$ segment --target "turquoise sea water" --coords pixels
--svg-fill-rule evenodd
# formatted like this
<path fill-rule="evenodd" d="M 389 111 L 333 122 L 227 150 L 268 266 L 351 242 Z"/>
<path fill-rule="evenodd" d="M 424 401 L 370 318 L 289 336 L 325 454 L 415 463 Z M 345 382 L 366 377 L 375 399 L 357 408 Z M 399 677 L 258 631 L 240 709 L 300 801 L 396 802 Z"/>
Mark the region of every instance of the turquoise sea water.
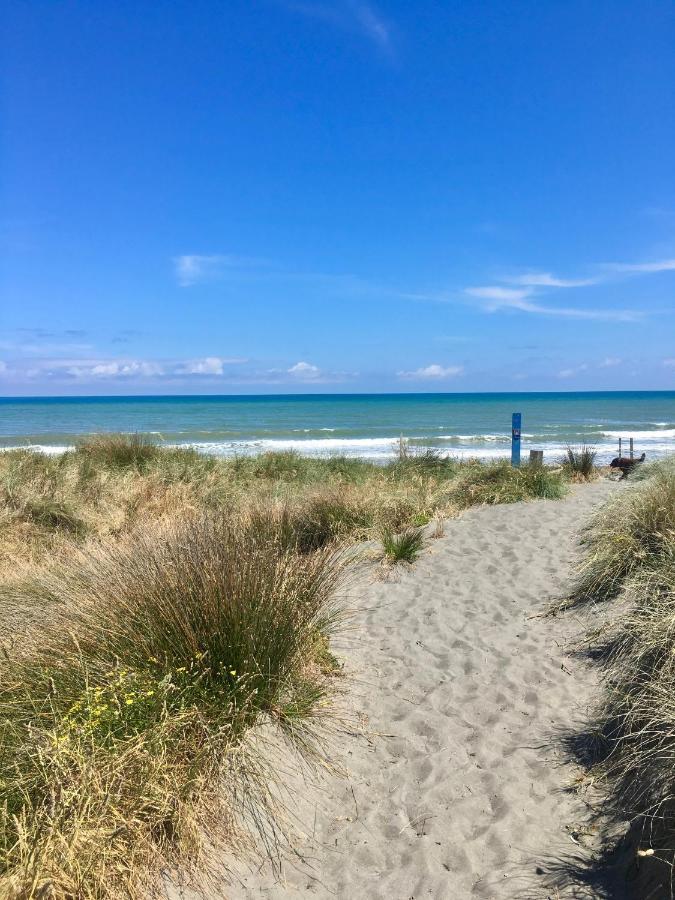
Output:
<path fill-rule="evenodd" d="M 675 391 L 671 392 L 631 392 L 483 394 L 318 395 L 46 398 L 0 398 L 0 448 L 27 446 L 58 453 L 83 436 L 98 432 L 150 432 L 169 444 L 194 446 L 205 452 L 226 455 L 288 449 L 316 455 L 343 454 L 382 459 L 390 457 L 400 434 L 410 439 L 412 445 L 438 448 L 450 455 L 488 458 L 509 455 L 511 413 L 522 412 L 523 454 L 531 448 L 543 449 L 547 459 L 554 459 L 568 443 L 593 443 L 604 460 L 616 454 L 619 438 L 634 437 L 636 450 L 653 458 L 675 452 Z"/>

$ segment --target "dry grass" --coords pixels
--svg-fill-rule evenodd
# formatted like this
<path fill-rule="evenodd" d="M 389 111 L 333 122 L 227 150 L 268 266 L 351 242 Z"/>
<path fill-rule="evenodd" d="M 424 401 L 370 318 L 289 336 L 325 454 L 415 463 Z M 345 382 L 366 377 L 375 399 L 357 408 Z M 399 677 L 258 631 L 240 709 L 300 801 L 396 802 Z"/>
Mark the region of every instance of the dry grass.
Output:
<path fill-rule="evenodd" d="M 457 482 L 453 492 L 453 498 L 460 508 L 483 504 L 511 503 L 535 498 L 550 499 L 561 499 L 567 491 L 566 481 L 561 471 L 542 466 L 524 466 L 514 469 L 507 460 L 484 465 L 471 464 L 462 468 L 457 477 Z"/>
<path fill-rule="evenodd" d="M 606 659 L 605 696 L 599 709 L 595 732 L 602 736 L 599 770 L 608 780 L 611 792 L 609 806 L 621 820 L 631 819 L 641 836 L 641 847 L 656 848 L 657 854 L 672 858 L 675 845 L 675 463 L 672 459 L 646 467 L 640 479 L 617 495 L 594 519 L 586 532 L 587 552 L 574 600 L 620 599 L 619 612 L 602 636 L 611 650 Z"/>
<path fill-rule="evenodd" d="M 243 820 L 256 826 L 269 849 L 281 828 L 273 799 L 274 768 L 268 767 L 253 736 L 271 729 L 309 763 L 325 760 L 325 739 L 335 727 L 335 665 L 328 642 L 343 615 L 335 594 L 342 577 L 341 542 L 402 533 L 414 537 L 404 555 L 415 554 L 421 527 L 472 504 L 561 496 L 565 488 L 562 472 L 449 461 L 433 453 L 405 455 L 387 467 L 343 458 L 312 460 L 289 453 L 220 461 L 191 451 L 162 448 L 140 436 L 95 438 L 56 458 L 22 450 L 0 454 L 0 602 L 3 652 L 0 663 L 0 896 L 15 898 L 141 898 L 152 892 L 163 869 L 209 870 L 201 849 L 202 834 L 241 852 L 251 842 Z"/>
<path fill-rule="evenodd" d="M 605 600 L 617 595 L 631 574 L 640 571 L 644 574 L 653 570 L 656 578 L 663 562 L 671 557 L 675 546 L 675 467 L 670 461 L 645 468 L 643 476 L 617 495 L 593 517 L 583 533 L 586 551 L 573 596 L 574 602 Z"/>
<path fill-rule="evenodd" d="M 470 505 L 563 496 L 566 481 L 560 470 L 523 468 L 515 470 L 506 463 L 485 464 L 447 460 L 432 452 L 406 456 L 386 466 L 346 458 L 308 459 L 293 453 L 270 453 L 251 458 L 213 459 L 190 450 L 162 448 L 140 436 L 109 436 L 82 443 L 75 451 L 54 457 L 28 451 L 0 453 L 0 573 L 11 574 L 28 560 L 36 562 L 72 542 L 123 536 L 146 521 L 159 521 L 207 510 L 230 510 L 237 516 L 259 509 L 283 511 L 306 548 L 321 546 L 335 538 L 363 539 L 377 536 L 384 528 L 396 533 L 408 527 L 419 527 L 439 517 L 450 516 Z"/>
<path fill-rule="evenodd" d="M 285 547 L 272 530 L 241 526 L 219 517 L 201 516 L 92 546 L 40 572 L 16 588 L 25 602 L 49 608 L 48 625 L 6 650 L 0 669 L 1 784 L 0 831 L 0 895 L 29 898 L 49 890 L 54 897 L 141 897 L 155 883 L 161 870 L 198 856 L 202 829 L 236 847 L 243 839 L 235 820 L 245 807 L 254 806 L 258 820 L 269 822 L 273 812 L 267 779 L 260 777 L 262 761 L 247 751 L 247 737 L 264 724 L 271 725 L 309 761 L 321 759 L 322 730 L 330 725 L 332 685 L 324 666 L 326 640 L 342 618 L 335 596 L 341 564 L 333 551 L 301 555 Z M 221 789 L 221 779 L 237 781 L 238 804 L 229 806 Z"/>

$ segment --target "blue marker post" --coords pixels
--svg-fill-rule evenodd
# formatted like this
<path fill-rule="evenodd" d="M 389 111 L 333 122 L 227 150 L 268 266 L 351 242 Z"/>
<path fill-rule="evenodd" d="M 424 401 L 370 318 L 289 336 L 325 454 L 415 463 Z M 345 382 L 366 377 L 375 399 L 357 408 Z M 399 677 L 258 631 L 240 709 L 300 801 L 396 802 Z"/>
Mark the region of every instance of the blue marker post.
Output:
<path fill-rule="evenodd" d="M 521 431 L 521 413 L 512 413 L 512 447 L 511 462 L 513 467 L 520 467 Z"/>

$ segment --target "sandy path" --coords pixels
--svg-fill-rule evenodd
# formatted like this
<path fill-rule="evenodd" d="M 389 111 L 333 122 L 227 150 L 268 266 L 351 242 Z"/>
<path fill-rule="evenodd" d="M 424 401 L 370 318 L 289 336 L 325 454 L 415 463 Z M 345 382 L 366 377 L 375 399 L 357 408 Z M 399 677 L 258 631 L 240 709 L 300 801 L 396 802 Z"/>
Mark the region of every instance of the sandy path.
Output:
<path fill-rule="evenodd" d="M 547 876 L 548 860 L 578 850 L 568 832 L 585 819 L 584 801 L 567 789 L 577 772 L 552 736 L 561 728 L 580 721 L 595 691 L 595 676 L 588 666 L 564 653 L 565 640 L 581 631 L 573 614 L 558 618 L 530 618 L 565 590 L 576 549 L 576 534 L 593 508 L 615 488 L 608 482 L 576 488 L 567 500 L 473 509 L 446 524 L 445 534 L 415 566 L 392 581 L 372 583 L 362 596 L 363 620 L 358 643 L 349 648 L 346 666 L 356 673 L 356 705 L 367 714 L 370 731 L 387 736 L 345 744 L 342 760 L 350 771 L 349 779 L 331 779 L 321 791 L 311 790 L 298 809 L 312 839 L 298 847 L 305 861 L 286 865 L 280 881 L 267 870 L 247 875 L 229 894 L 233 898 L 325 898 L 403 900 L 426 898 L 513 898 L 558 896 Z M 564 896 L 595 896 L 581 891 Z"/>

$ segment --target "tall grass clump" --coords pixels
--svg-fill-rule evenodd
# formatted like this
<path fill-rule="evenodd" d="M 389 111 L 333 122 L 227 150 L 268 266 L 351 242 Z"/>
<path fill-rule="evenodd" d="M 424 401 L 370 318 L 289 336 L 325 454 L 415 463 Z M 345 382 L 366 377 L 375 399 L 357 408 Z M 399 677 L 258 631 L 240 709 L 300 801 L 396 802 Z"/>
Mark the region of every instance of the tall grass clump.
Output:
<path fill-rule="evenodd" d="M 578 447 L 568 445 L 562 458 L 561 463 L 565 471 L 571 478 L 579 480 L 590 480 L 597 475 L 596 464 L 597 452 L 593 447 L 583 444 Z"/>
<path fill-rule="evenodd" d="M 19 520 L 45 530 L 60 531 L 72 534 L 82 534 L 85 530 L 85 526 L 64 488 L 65 477 L 62 458 L 29 451 L 19 450 L 3 454 L 4 467 L 0 472 L 0 510 L 6 523 Z"/>
<path fill-rule="evenodd" d="M 401 562 L 413 563 L 418 557 L 424 546 L 425 541 L 423 527 L 409 528 L 398 534 L 394 534 L 389 530 L 385 530 L 382 535 L 382 548 L 385 559 L 394 564 Z"/>
<path fill-rule="evenodd" d="M 77 446 L 75 452 L 79 457 L 87 459 L 99 466 L 110 469 L 135 469 L 139 471 L 146 469 L 151 462 L 157 459 L 161 449 L 153 439 L 146 435 L 137 433 L 127 434 L 99 434 L 83 440 Z"/>
<path fill-rule="evenodd" d="M 647 476 L 622 490 L 594 515 L 584 531 L 583 539 L 586 549 L 572 599 L 577 602 L 585 601 L 607 600 L 617 595 L 627 579 L 636 571 L 655 572 L 672 556 L 675 546 L 675 467 L 669 462 L 652 465 L 647 471 Z"/>
<path fill-rule="evenodd" d="M 413 476 L 426 476 L 442 480 L 453 478 L 457 473 L 459 464 L 454 460 L 448 457 L 435 448 L 428 448 L 421 450 L 411 450 L 406 444 L 403 448 L 396 459 L 387 465 L 387 471 L 398 479 Z"/>
<path fill-rule="evenodd" d="M 605 811 L 622 821 L 630 820 L 633 850 L 643 853 L 658 887 L 651 883 L 648 896 L 675 896 L 672 865 L 675 860 L 675 466 L 672 459 L 650 466 L 645 477 L 623 490 L 595 515 L 586 531 L 586 550 L 574 599 L 608 600 L 614 598 L 619 601 L 617 614 L 609 620 L 605 633 L 605 692 L 593 729 L 601 738 L 596 764 L 608 787 L 608 800 Z"/>
<path fill-rule="evenodd" d="M 283 544 L 275 530 L 203 514 L 87 547 L 10 588 L 13 600 L 50 608 L 49 620 L 16 645 L 6 645 L 0 661 L 0 896 L 13 898 L 60 897 L 96 898 L 145 897 L 165 871 L 200 859 L 200 833 L 240 849 L 245 842 L 239 817 L 246 811 L 268 840 L 277 833 L 271 773 L 250 737 L 263 726 L 273 729 L 310 762 L 322 758 L 322 739 L 332 724 L 331 681 L 324 664 L 326 642 L 343 615 L 335 593 L 341 577 L 341 559 L 333 550 L 301 555 Z"/>
<path fill-rule="evenodd" d="M 563 473 L 543 466 L 522 466 L 514 469 L 506 459 L 491 463 L 472 463 L 462 466 L 451 491 L 451 497 L 457 504 L 461 508 L 482 504 L 510 503 L 533 499 L 561 499 L 567 491 L 566 481 Z"/>
<path fill-rule="evenodd" d="M 669 586 L 655 591 L 652 578 L 640 572 L 633 575 L 627 584 L 623 599 L 630 608 L 614 624 L 614 642 L 605 673 L 606 694 L 600 707 L 598 730 L 605 740 L 599 768 L 609 781 L 611 792 L 610 801 L 619 818 L 632 820 L 635 840 L 642 846 L 668 850 L 671 864 L 675 859 L 675 566 L 671 558 L 669 569 Z M 669 892 L 659 896 L 672 896 L 672 883 Z"/>

